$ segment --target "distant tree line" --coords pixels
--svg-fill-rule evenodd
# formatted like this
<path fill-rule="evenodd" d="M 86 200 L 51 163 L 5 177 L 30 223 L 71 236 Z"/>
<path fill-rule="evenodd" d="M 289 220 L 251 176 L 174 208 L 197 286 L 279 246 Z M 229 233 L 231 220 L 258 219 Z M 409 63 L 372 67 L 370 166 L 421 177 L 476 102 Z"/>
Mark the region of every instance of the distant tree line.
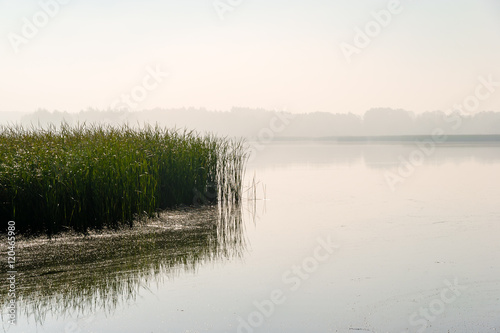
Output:
<path fill-rule="evenodd" d="M 222 135 L 232 136 L 257 137 L 265 129 L 275 137 L 311 137 L 344 136 L 397 135 L 429 135 L 438 127 L 450 135 L 457 134 L 500 134 L 500 112 L 484 111 L 471 114 L 467 114 L 456 112 L 451 114 L 440 111 L 431 111 L 419 114 L 400 109 L 380 108 L 369 109 L 362 117 L 351 113 L 339 113 L 317 112 L 292 115 L 268 110 L 236 107 L 229 111 L 211 111 L 204 109 L 190 108 L 145 110 L 138 112 L 88 109 L 77 113 L 41 110 L 23 116 L 19 121 L 24 125 L 45 126 L 50 123 L 59 124 L 63 121 L 69 124 L 84 123 L 96 123 L 141 125 L 145 123 L 157 123 L 161 126 L 194 129 L 200 132 L 212 132 Z M 278 115 L 289 116 L 285 124 L 273 125 Z"/>

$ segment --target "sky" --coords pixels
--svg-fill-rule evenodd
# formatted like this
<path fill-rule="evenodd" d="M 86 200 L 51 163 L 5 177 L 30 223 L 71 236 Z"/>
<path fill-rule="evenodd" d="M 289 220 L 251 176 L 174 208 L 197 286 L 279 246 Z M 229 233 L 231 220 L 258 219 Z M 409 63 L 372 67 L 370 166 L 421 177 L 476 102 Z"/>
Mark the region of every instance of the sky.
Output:
<path fill-rule="evenodd" d="M 500 1 L 496 0 L 334 0 L 316 0 L 310 1 L 286 0 L 86 0 L 0 0 L 0 112 L 32 112 L 39 108 L 75 112 L 91 107 L 100 109 L 117 108 L 141 109 L 191 107 L 225 111 L 235 107 L 245 107 L 284 110 L 295 113 L 324 112 L 362 114 L 370 108 L 379 107 L 401 108 L 418 113 L 436 110 L 447 111 L 475 94 L 481 77 L 493 83 L 487 98 L 481 98 L 475 110 L 500 110 L 500 40 Z"/>

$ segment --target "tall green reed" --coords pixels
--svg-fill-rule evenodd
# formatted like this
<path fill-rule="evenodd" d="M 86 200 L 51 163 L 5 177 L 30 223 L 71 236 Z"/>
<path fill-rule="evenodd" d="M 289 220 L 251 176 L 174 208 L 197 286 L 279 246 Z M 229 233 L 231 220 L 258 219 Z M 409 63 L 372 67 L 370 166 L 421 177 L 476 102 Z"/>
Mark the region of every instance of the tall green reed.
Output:
<path fill-rule="evenodd" d="M 209 135 L 201 136 L 195 132 L 172 130 L 149 126 L 134 128 L 127 126 L 117 127 L 97 125 L 80 125 L 73 127 L 64 124 L 43 129 L 28 129 L 18 126 L 0 128 L 0 220 L 15 220 L 17 229 L 24 232 L 52 234 L 68 229 L 84 232 L 89 229 L 114 228 L 124 224 L 132 225 L 133 221 L 140 216 L 155 216 L 160 210 L 181 205 L 192 205 L 195 193 L 216 193 L 206 197 L 205 203 L 212 204 L 223 201 L 236 202 L 240 200 L 246 153 L 241 141 Z"/>

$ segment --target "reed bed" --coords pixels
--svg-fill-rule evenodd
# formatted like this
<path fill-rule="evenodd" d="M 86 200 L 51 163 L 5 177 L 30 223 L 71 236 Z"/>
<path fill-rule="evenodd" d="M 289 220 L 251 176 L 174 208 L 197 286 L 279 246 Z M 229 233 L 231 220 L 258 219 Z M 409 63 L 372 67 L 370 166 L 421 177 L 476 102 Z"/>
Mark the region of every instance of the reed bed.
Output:
<path fill-rule="evenodd" d="M 90 229 L 115 228 L 125 224 L 131 225 L 138 217 L 155 217 L 161 210 L 181 205 L 214 204 L 221 201 L 234 202 L 241 200 L 242 181 L 246 156 L 243 142 L 211 135 L 202 136 L 194 132 L 164 129 L 159 127 L 146 126 L 142 128 L 104 126 L 100 125 L 80 125 L 73 127 L 64 124 L 59 127 L 50 127 L 46 129 L 28 129 L 18 126 L 0 128 L 0 217 L 2 221 L 14 220 L 18 231 L 38 234 L 42 233 L 53 234 L 67 229 L 84 232 Z"/>

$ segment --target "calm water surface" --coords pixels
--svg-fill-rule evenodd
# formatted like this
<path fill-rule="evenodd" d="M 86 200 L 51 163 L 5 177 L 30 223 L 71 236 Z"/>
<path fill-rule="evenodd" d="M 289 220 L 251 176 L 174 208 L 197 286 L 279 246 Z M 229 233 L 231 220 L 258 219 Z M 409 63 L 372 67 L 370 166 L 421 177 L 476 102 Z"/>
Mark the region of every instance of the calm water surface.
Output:
<path fill-rule="evenodd" d="M 64 259 L 72 251 L 65 269 L 44 268 L 62 260 L 55 254 L 37 266 L 28 262 L 41 247 L 26 248 L 18 255 L 27 257 L 25 286 L 20 280 L 18 288 L 25 289 L 24 299 L 19 300 L 18 326 L 10 328 L 4 317 L 3 332 L 352 332 L 500 332 L 500 152 L 500 146 L 440 146 L 392 190 L 386 180 L 387 172 L 397 174 L 401 156 L 409 157 L 416 145 L 360 145 L 321 143 L 275 143 L 258 152 L 248 166 L 246 184 L 257 179 L 256 201 L 246 200 L 240 212 L 228 212 L 230 222 L 221 227 L 214 212 L 202 210 L 193 213 L 177 224 L 160 220 L 148 225 L 154 232 L 145 236 L 130 235 L 113 241 L 59 240 L 65 245 Z M 71 244 L 80 251 L 73 254 Z"/>

